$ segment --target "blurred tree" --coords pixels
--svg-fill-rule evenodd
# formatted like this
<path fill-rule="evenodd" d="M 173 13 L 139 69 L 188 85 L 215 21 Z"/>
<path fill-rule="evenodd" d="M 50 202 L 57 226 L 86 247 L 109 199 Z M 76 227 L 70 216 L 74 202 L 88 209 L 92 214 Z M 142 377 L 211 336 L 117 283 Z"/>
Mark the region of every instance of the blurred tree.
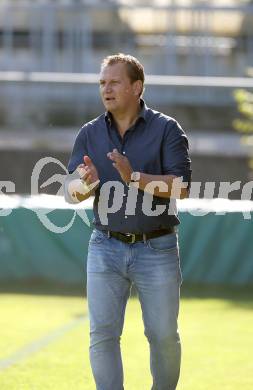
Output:
<path fill-rule="evenodd" d="M 241 140 L 242 144 L 248 146 L 246 147 L 252 148 L 252 156 L 249 160 L 249 167 L 253 172 L 253 93 L 243 89 L 236 89 L 234 92 L 234 96 L 237 103 L 238 110 L 240 114 L 240 118 L 238 118 L 233 121 L 233 125 L 236 130 L 242 134 Z"/>

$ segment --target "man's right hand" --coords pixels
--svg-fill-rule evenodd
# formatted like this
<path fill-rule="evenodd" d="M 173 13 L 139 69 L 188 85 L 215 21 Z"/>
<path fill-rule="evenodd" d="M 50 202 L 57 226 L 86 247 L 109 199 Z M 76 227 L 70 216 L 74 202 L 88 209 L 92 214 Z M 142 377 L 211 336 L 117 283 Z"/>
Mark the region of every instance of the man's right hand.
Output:
<path fill-rule="evenodd" d="M 98 181 L 99 179 L 97 170 L 91 159 L 87 156 L 86 155 L 83 157 L 84 163 L 85 164 L 80 164 L 76 169 L 79 175 L 81 180 L 82 180 L 88 185 L 89 185 Z"/>
<path fill-rule="evenodd" d="M 85 156 L 83 157 L 84 161 L 84 164 L 80 164 L 76 169 L 80 177 L 80 179 L 84 184 L 80 186 L 78 184 L 77 188 L 76 185 L 73 187 L 77 189 L 72 193 L 73 189 L 71 192 L 71 195 L 80 202 L 88 198 L 92 195 L 94 195 L 94 192 L 97 187 L 99 183 L 99 179 L 97 170 L 95 166 L 89 156 Z M 85 185 L 90 186 L 90 190 L 89 190 L 88 186 L 86 190 L 85 189 Z M 79 186 L 80 188 L 80 193 L 78 190 Z"/>

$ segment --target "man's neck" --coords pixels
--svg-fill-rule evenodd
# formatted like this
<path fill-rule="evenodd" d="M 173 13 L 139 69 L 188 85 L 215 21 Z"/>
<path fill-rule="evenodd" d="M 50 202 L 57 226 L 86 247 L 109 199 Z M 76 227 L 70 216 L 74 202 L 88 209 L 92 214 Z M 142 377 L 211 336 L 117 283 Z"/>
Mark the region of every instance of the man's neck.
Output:
<path fill-rule="evenodd" d="M 141 109 L 140 104 L 138 104 L 133 109 L 123 113 L 114 113 L 113 116 L 114 121 L 121 136 L 123 137 L 124 134 L 129 128 L 133 126 L 137 119 L 139 115 Z"/>

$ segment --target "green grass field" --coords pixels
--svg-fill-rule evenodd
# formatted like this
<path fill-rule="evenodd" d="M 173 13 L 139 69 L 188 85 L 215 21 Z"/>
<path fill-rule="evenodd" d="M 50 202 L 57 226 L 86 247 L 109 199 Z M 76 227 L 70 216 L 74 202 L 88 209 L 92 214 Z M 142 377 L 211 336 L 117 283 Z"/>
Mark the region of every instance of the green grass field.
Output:
<path fill-rule="evenodd" d="M 88 321 L 86 315 L 87 311 L 85 299 L 79 296 L 43 295 L 0 293 L 0 327 L 1 331 L 0 344 L 0 390 L 95 390 L 88 359 Z M 178 390 L 253 390 L 253 292 L 217 291 L 186 290 L 182 295 L 179 324 L 182 342 L 182 369 Z M 126 390 L 151 390 L 148 347 L 143 331 L 140 307 L 137 298 L 130 298 L 127 308 L 125 325 L 122 341 L 122 348 L 124 365 Z"/>

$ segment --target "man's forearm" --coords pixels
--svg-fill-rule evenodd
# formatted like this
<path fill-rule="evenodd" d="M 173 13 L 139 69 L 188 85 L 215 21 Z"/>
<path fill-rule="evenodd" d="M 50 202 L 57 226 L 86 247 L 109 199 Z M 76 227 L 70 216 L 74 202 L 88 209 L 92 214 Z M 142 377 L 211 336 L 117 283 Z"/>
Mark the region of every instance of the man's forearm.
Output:
<path fill-rule="evenodd" d="M 189 196 L 189 192 L 187 188 L 187 183 L 183 182 L 181 177 L 178 177 L 174 175 L 154 175 L 143 173 L 141 171 L 139 181 L 134 182 L 133 185 L 144 191 L 151 193 L 155 196 L 163 198 L 171 198 L 171 197 L 179 199 L 187 198 Z"/>

